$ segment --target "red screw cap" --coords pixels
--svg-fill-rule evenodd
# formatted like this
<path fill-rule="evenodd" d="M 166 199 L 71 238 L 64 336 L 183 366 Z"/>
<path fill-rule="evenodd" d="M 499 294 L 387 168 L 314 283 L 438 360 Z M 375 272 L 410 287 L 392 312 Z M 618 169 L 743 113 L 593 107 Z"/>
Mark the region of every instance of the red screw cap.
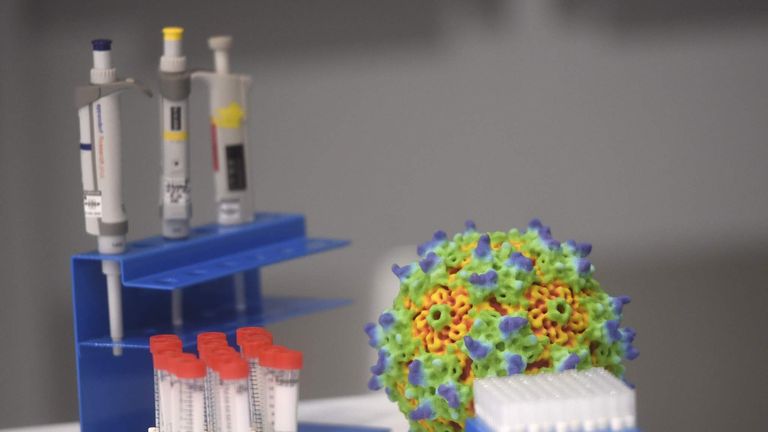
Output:
<path fill-rule="evenodd" d="M 247 362 L 238 356 L 228 356 L 226 357 L 221 357 L 217 362 L 219 377 L 223 380 L 234 380 L 245 379 L 248 377 L 249 369 Z"/>
<path fill-rule="evenodd" d="M 269 331 L 262 327 L 241 327 L 236 330 L 236 342 L 239 347 L 244 341 L 246 336 L 255 335 L 262 335 L 269 338 L 270 343 L 272 343 L 272 335 Z"/>
<path fill-rule="evenodd" d="M 206 373 L 206 368 L 204 362 L 194 357 L 181 356 L 175 362 L 175 373 L 179 378 L 188 379 L 196 379 L 205 377 Z"/>
<path fill-rule="evenodd" d="M 180 350 L 170 349 L 170 350 L 166 349 L 152 354 L 153 369 L 158 370 L 165 370 L 162 365 L 163 360 L 163 356 L 171 353 L 175 353 L 180 354 L 181 352 Z"/>
<path fill-rule="evenodd" d="M 219 339 L 213 339 L 209 340 L 205 340 L 200 342 L 197 347 L 197 350 L 201 358 L 208 352 L 221 348 L 228 348 L 229 346 L 227 342 Z"/>
<path fill-rule="evenodd" d="M 178 336 L 169 334 L 163 334 L 159 335 L 154 335 L 149 338 L 149 342 L 150 352 L 153 354 L 165 349 L 172 349 L 176 346 L 180 352 L 182 349 L 182 341 Z"/>
<path fill-rule="evenodd" d="M 227 340 L 226 334 L 221 332 L 205 332 L 197 334 L 197 342 L 199 346 L 202 341 L 210 340 L 215 339 L 222 340 L 226 342 Z"/>
<path fill-rule="evenodd" d="M 168 357 L 167 360 L 168 367 L 167 368 L 168 372 L 174 375 L 178 375 L 178 370 L 180 362 L 192 359 L 196 359 L 195 355 L 188 353 L 181 353 L 181 356 L 176 356 Z"/>
<path fill-rule="evenodd" d="M 269 351 L 260 359 L 260 365 L 270 368 L 285 370 L 300 370 L 303 366 L 303 354 L 299 351 L 284 348 L 279 350 Z"/>
<path fill-rule="evenodd" d="M 217 372 L 218 372 L 218 367 L 221 362 L 229 358 L 234 357 L 240 357 L 236 351 L 230 347 L 222 349 L 218 349 L 212 352 L 207 356 L 206 360 L 209 367 Z"/>
<path fill-rule="evenodd" d="M 244 357 L 250 359 L 258 359 L 259 351 L 265 348 L 272 346 L 272 342 L 271 339 L 262 335 L 252 335 L 244 338 L 241 347 L 241 351 Z"/>
<path fill-rule="evenodd" d="M 275 345 L 271 345 L 267 346 L 263 346 L 258 348 L 255 353 L 260 365 L 264 366 L 271 361 L 269 360 L 279 351 L 287 350 L 287 348 L 283 346 Z"/>
<path fill-rule="evenodd" d="M 184 354 L 180 351 L 167 350 L 169 351 L 162 351 L 154 356 L 155 364 L 155 369 L 160 370 L 166 371 L 170 372 L 170 364 L 174 358 L 180 357 Z"/>

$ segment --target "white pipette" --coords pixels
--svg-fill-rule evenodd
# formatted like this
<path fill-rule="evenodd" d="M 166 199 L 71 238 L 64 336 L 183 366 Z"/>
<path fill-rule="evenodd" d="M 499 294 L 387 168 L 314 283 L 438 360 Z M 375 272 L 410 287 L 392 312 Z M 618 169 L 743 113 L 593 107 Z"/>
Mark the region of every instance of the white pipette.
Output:
<path fill-rule="evenodd" d="M 163 54 L 160 59 L 159 70 L 161 101 L 160 100 L 161 148 L 160 210 L 162 221 L 162 234 L 166 239 L 183 239 L 189 237 L 191 212 L 189 163 L 188 124 L 188 103 L 191 86 L 190 76 L 182 50 L 183 27 L 164 27 L 163 31 Z M 183 325 L 182 294 L 181 290 L 174 290 L 172 294 L 171 307 L 172 324 L 176 327 Z"/>
<path fill-rule="evenodd" d="M 86 231 L 98 237 L 98 249 L 101 254 L 119 254 L 125 251 L 128 224 L 122 198 L 120 117 L 117 93 L 136 88 L 151 97 L 151 92 L 131 79 L 118 81 L 116 71 L 111 62 L 111 41 L 107 39 L 92 40 L 94 66 L 90 72 L 90 85 L 78 87 L 76 91 L 76 105 L 78 109 L 80 132 L 80 149 Z M 120 343 L 123 337 L 120 268 L 118 261 L 104 260 L 102 264 L 102 272 L 106 275 L 110 334 L 114 343 L 113 353 L 116 357 L 122 354 Z"/>
<path fill-rule="evenodd" d="M 228 226 L 241 224 L 251 221 L 253 216 L 253 207 L 252 198 L 248 190 L 248 162 L 249 144 L 247 138 L 247 94 L 251 81 L 249 76 L 230 73 L 228 52 L 232 42 L 232 36 L 215 36 L 208 39 L 209 47 L 214 53 L 214 71 L 199 71 L 192 74 L 193 78 L 200 78 L 208 84 L 212 138 L 214 181 L 218 224 Z M 246 287 L 244 275 L 238 272 L 234 278 L 235 300 L 236 308 L 240 313 L 246 310 Z"/>
<path fill-rule="evenodd" d="M 209 87 L 215 193 L 218 223 L 222 225 L 238 225 L 252 220 L 252 200 L 248 190 L 248 174 L 247 165 L 249 152 L 247 138 L 247 100 L 246 96 L 251 80 L 249 76 L 230 73 L 228 51 L 232 43 L 231 36 L 217 36 L 209 38 L 209 46 L 214 52 L 215 71 L 195 71 L 192 77 L 203 79 Z"/>
<path fill-rule="evenodd" d="M 190 91 L 190 76 L 186 66 L 186 59 L 182 52 L 182 41 L 183 29 L 179 27 L 165 27 L 163 31 L 164 47 L 163 55 L 160 59 L 159 70 L 161 102 L 161 122 L 162 126 L 161 149 L 162 161 L 161 196 L 162 233 L 164 237 L 172 239 L 183 239 L 189 236 L 191 212 L 189 176 L 188 121 L 188 102 Z"/>

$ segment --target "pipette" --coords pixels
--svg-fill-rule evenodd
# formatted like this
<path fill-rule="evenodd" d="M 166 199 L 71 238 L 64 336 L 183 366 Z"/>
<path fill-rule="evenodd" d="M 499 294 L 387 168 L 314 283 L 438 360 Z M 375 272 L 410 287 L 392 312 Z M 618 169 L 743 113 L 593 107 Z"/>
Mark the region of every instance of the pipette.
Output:
<path fill-rule="evenodd" d="M 188 101 L 191 88 L 191 78 L 186 66 L 186 58 L 182 52 L 183 27 L 164 27 L 163 31 L 164 48 L 159 65 L 159 74 L 161 98 L 160 102 L 161 134 L 161 151 L 160 210 L 162 222 L 162 234 L 167 239 L 183 239 L 189 236 L 191 212 L 189 168 L 188 125 Z M 183 325 L 182 290 L 174 290 L 172 294 L 171 307 L 172 324 L 176 327 Z"/>
<path fill-rule="evenodd" d="M 90 84 L 76 88 L 76 105 L 78 109 L 80 133 L 80 147 L 85 223 L 87 232 L 98 237 L 98 251 L 102 254 L 119 254 L 124 252 L 128 226 L 122 198 L 120 117 L 117 93 L 136 88 L 151 97 L 150 91 L 131 79 L 118 81 L 116 71 L 111 62 L 111 39 L 97 39 L 92 42 L 94 65 L 90 72 Z M 118 261 L 102 260 L 102 271 L 106 277 L 110 334 L 113 344 L 113 353 L 116 357 L 122 354 L 121 343 L 123 336 L 120 267 Z"/>
<path fill-rule="evenodd" d="M 179 27 L 163 27 L 164 50 L 159 62 L 159 71 L 161 102 L 161 122 L 162 126 L 161 149 L 162 161 L 161 194 L 162 233 L 164 237 L 172 239 L 182 239 L 189 235 L 191 211 L 189 176 L 188 119 L 188 101 L 191 88 L 190 75 L 186 66 L 186 58 L 182 52 L 182 44 L 183 28 Z"/>
<path fill-rule="evenodd" d="M 248 162 L 249 144 L 247 138 L 247 94 L 251 80 L 249 76 L 230 73 L 229 62 L 229 49 L 232 43 L 232 36 L 215 36 L 208 39 L 209 47 L 214 53 L 214 71 L 199 71 L 192 74 L 193 78 L 199 78 L 208 84 L 209 96 L 215 195 L 217 206 L 217 220 L 220 225 L 231 226 L 251 221 L 253 212 L 251 195 L 248 190 Z M 246 308 L 246 299 L 245 278 L 241 272 L 234 276 L 235 301 L 237 311 L 243 313 Z"/>
<path fill-rule="evenodd" d="M 208 39 L 209 47 L 214 53 L 214 71 L 197 71 L 192 74 L 194 78 L 199 78 L 208 84 L 211 123 L 215 198 L 217 205 L 217 220 L 220 225 L 236 225 L 252 220 L 252 200 L 248 191 L 248 174 L 247 165 L 248 159 L 247 124 L 247 94 L 251 80 L 249 76 L 230 73 L 228 51 L 232 43 L 231 36 L 215 36 Z"/>

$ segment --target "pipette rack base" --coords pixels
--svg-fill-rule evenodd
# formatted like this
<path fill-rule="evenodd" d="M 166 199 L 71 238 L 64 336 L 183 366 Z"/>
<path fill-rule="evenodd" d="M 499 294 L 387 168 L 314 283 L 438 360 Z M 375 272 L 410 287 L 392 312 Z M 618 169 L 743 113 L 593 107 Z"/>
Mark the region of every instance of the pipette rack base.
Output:
<path fill-rule="evenodd" d="M 147 425 L 154 423 L 152 364 L 148 348 L 148 336 L 161 333 L 176 333 L 182 340 L 185 350 L 192 353 L 197 332 L 220 331 L 227 333 L 232 344 L 235 328 L 248 325 L 264 325 L 349 304 L 349 300 L 277 297 L 262 298 L 259 268 L 345 246 L 348 241 L 322 238 L 307 238 L 304 217 L 294 214 L 260 213 L 250 223 L 234 227 L 204 226 L 195 228 L 189 239 L 181 241 L 154 237 L 130 243 L 125 254 L 101 255 L 94 252 L 75 255 L 72 259 L 73 295 L 81 432 L 131 432 L 147 430 Z M 114 357 L 109 331 L 105 277 L 101 271 L 101 260 L 112 260 L 120 263 L 123 286 L 122 295 L 125 336 L 121 344 L 122 355 Z M 246 311 L 238 312 L 235 307 L 234 285 L 236 274 L 243 274 L 246 288 Z M 183 326 L 173 327 L 171 317 L 171 298 L 174 291 L 182 294 Z"/>

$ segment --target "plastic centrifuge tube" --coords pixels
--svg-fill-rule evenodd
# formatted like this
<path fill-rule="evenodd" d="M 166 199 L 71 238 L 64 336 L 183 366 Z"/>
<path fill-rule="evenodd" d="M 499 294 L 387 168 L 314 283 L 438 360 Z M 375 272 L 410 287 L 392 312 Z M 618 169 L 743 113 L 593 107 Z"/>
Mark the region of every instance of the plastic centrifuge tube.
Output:
<path fill-rule="evenodd" d="M 249 370 L 248 388 L 251 424 L 251 429 L 255 432 L 262 432 L 265 430 L 264 425 L 264 382 L 259 363 L 258 355 L 261 350 L 272 345 L 271 337 L 261 334 L 251 334 L 242 336 L 241 353 L 244 359 L 248 362 Z"/>
<path fill-rule="evenodd" d="M 160 432 L 169 432 L 173 431 L 173 420 L 171 403 L 172 397 L 172 385 L 171 364 L 175 359 L 184 355 L 181 351 L 169 350 L 159 352 L 156 356 L 157 359 L 155 364 L 158 372 L 158 400 L 159 414 L 158 412 L 159 423 L 158 428 Z"/>
<path fill-rule="evenodd" d="M 204 414 L 205 410 L 204 397 L 204 384 L 206 373 L 205 364 L 196 358 L 183 356 L 176 360 L 175 371 L 177 377 L 179 390 L 179 413 L 178 424 L 174 431 L 179 432 L 205 432 L 206 428 Z"/>
<path fill-rule="evenodd" d="M 269 379 L 268 371 L 266 364 L 270 362 L 268 358 L 274 356 L 278 352 L 288 350 L 284 346 L 272 345 L 271 346 L 261 347 L 257 350 L 256 354 L 258 362 L 258 376 L 261 386 L 262 412 L 262 417 L 263 431 L 270 432 L 274 431 L 274 424 L 273 420 L 274 416 L 274 381 Z"/>
<path fill-rule="evenodd" d="M 210 354 L 213 349 L 217 348 L 214 341 L 201 345 L 197 346 L 198 353 L 200 358 L 204 363 L 206 367 L 206 374 L 204 380 L 204 419 L 207 431 L 214 431 L 211 413 L 212 410 L 210 400 L 211 402 L 211 385 L 210 380 L 211 376 L 209 363 L 210 361 Z"/>
<path fill-rule="evenodd" d="M 156 335 L 150 337 L 149 344 L 151 353 L 153 358 L 154 386 L 155 423 L 156 428 L 160 428 L 161 423 L 160 414 L 160 403 L 159 384 L 161 371 L 159 367 L 159 353 L 169 351 L 182 352 L 182 344 L 180 339 L 175 335 Z"/>
<path fill-rule="evenodd" d="M 171 417 L 169 432 L 188 432 L 180 428 L 182 404 L 181 380 L 179 376 L 179 366 L 182 362 L 190 360 L 197 360 L 193 354 L 183 353 L 179 356 L 174 356 L 168 360 L 168 369 L 170 376 L 170 413 Z"/>
<path fill-rule="evenodd" d="M 260 356 L 264 370 L 268 397 L 267 422 L 269 432 L 294 432 L 298 431 L 297 415 L 299 388 L 299 376 L 303 363 L 303 356 L 301 352 L 283 348 L 275 350 L 266 350 L 265 355 Z"/>
<path fill-rule="evenodd" d="M 248 388 L 248 363 L 238 356 L 227 356 L 215 362 L 218 374 L 218 383 L 217 387 L 219 408 L 218 419 L 219 432 L 250 432 L 250 422 Z"/>
<path fill-rule="evenodd" d="M 236 350 L 228 346 L 214 346 L 222 341 L 207 341 L 201 352 L 201 358 L 206 364 L 205 393 L 205 414 L 207 430 L 212 431 L 219 431 L 218 420 L 219 422 L 218 403 L 218 393 L 217 389 L 218 377 L 216 362 L 228 357 L 237 356 Z"/>

